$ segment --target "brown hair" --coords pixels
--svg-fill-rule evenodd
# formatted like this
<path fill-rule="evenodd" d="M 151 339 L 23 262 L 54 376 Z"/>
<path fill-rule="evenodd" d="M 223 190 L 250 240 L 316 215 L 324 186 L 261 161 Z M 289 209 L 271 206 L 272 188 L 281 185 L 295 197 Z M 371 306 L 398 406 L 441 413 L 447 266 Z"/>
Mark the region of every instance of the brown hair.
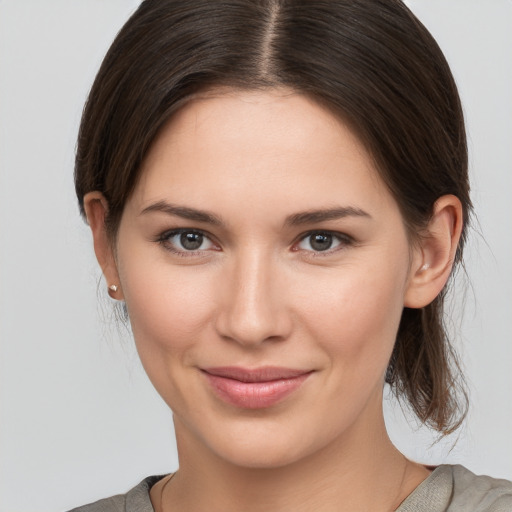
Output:
<path fill-rule="evenodd" d="M 467 170 L 467 150 L 463 115 L 456 86 L 445 58 L 431 35 L 400 0 L 144 0 L 117 36 L 105 58 L 94 83 L 84 111 L 78 141 L 75 172 L 76 189 L 82 214 L 84 193 L 100 190 L 110 204 L 106 227 L 113 241 L 126 201 L 135 187 L 142 162 L 156 135 L 169 118 L 193 93 L 217 86 L 251 89 L 284 86 L 314 97 L 340 115 L 354 129 L 374 159 L 379 172 L 398 203 L 412 237 L 428 223 L 435 201 L 444 194 L 455 194 L 463 204 L 464 228 L 455 263 L 460 263 L 471 206 Z M 457 394 L 459 369 L 443 326 L 444 291 L 425 309 L 404 309 L 386 379 L 400 396 L 405 396 L 419 419 L 445 434 L 460 425 L 467 407 L 467 396 Z"/>

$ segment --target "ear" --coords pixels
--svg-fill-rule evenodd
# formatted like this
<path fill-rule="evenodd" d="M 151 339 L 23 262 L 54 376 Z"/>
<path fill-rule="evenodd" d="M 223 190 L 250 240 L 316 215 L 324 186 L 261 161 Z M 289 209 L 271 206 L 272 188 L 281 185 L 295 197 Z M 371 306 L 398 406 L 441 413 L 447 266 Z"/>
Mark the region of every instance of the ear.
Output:
<path fill-rule="evenodd" d="M 438 199 L 434 206 L 432 216 L 414 251 L 409 279 L 406 290 L 404 301 L 404 306 L 411 308 L 421 308 L 431 303 L 438 295 L 445 285 L 450 275 L 462 230 L 463 222 L 462 206 L 460 201 L 455 195 L 445 195 Z"/>
<path fill-rule="evenodd" d="M 107 283 L 109 296 L 118 300 L 123 300 L 123 296 L 115 258 L 114 249 L 110 240 L 107 234 L 105 222 L 108 212 L 108 203 L 103 194 L 97 191 L 87 193 L 84 197 L 84 207 L 86 214 L 88 223 L 92 231 L 95 254 Z"/>

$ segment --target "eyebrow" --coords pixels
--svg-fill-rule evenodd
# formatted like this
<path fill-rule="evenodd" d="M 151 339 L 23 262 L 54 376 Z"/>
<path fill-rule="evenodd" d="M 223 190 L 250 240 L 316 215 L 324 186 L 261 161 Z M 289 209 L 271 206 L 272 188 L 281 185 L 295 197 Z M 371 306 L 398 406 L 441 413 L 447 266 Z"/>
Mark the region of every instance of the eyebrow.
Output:
<path fill-rule="evenodd" d="M 218 226 L 225 224 L 220 218 L 209 212 L 187 207 L 174 205 L 163 201 L 159 201 L 144 208 L 140 214 L 141 215 L 152 212 L 161 212 L 170 215 L 180 217 L 186 219 Z"/>
<path fill-rule="evenodd" d="M 285 225 L 296 226 L 298 225 L 311 224 L 327 221 L 341 219 L 347 217 L 363 217 L 371 219 L 371 215 L 363 210 L 358 208 L 348 206 L 350 207 L 339 207 L 301 212 L 288 216 L 285 222 Z"/>
<path fill-rule="evenodd" d="M 359 208 L 348 206 L 350 207 L 338 207 L 300 212 L 291 215 L 287 217 L 284 224 L 288 226 L 295 226 L 307 224 L 311 224 L 349 217 L 360 217 L 371 218 L 370 214 Z M 143 215 L 152 212 L 161 212 L 170 215 L 180 217 L 186 219 L 217 226 L 221 226 L 225 225 L 221 218 L 207 211 L 197 209 L 183 206 L 174 205 L 164 201 L 159 201 L 144 208 L 140 214 Z"/>

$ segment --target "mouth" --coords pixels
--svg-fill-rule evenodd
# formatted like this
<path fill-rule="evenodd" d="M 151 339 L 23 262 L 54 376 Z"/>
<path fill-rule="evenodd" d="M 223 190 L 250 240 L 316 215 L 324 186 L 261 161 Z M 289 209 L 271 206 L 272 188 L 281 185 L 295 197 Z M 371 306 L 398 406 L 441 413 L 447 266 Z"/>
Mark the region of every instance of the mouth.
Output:
<path fill-rule="evenodd" d="M 300 388 L 314 371 L 308 370 L 302 370 L 278 367 L 264 367 L 253 369 L 249 369 L 237 367 L 217 367 L 201 369 L 211 388 L 218 397 L 229 404 L 239 408 L 250 409 L 260 409 L 269 407 L 280 402 Z"/>

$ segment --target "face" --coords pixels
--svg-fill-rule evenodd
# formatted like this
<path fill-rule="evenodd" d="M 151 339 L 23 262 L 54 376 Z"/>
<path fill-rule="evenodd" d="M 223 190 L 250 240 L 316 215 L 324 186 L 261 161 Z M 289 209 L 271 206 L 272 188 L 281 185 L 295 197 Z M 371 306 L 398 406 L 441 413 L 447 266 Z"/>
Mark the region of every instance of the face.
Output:
<path fill-rule="evenodd" d="M 162 131 L 146 159 L 138 186 L 126 205 L 119 228 L 116 250 L 117 269 L 141 360 L 153 384 L 174 413 L 178 437 L 190 438 L 200 449 L 240 465 L 255 467 L 279 466 L 290 463 L 352 437 L 380 419 L 383 378 L 391 354 L 409 281 L 411 248 L 397 204 L 378 175 L 363 145 L 339 119 L 307 97 L 287 91 L 233 92 L 196 98 L 180 110 Z"/>

